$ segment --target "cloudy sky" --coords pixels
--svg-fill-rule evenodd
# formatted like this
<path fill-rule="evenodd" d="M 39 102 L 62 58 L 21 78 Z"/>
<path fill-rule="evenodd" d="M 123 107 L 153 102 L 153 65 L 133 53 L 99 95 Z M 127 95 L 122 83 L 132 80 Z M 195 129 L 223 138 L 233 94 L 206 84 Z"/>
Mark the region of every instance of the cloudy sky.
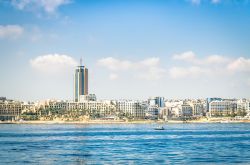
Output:
<path fill-rule="evenodd" d="M 84 58 L 83 62 L 89 69 L 89 91 L 96 94 L 99 99 L 143 99 L 153 96 L 164 96 L 168 98 L 190 98 L 223 97 L 228 98 L 236 97 L 240 98 L 245 97 L 250 98 L 250 1 L 244 0 L 118 0 L 0 0 L 0 95 L 19 100 L 37 100 L 50 98 L 63 99 L 73 99 L 73 76 L 74 68 L 79 62 L 80 57 Z"/>

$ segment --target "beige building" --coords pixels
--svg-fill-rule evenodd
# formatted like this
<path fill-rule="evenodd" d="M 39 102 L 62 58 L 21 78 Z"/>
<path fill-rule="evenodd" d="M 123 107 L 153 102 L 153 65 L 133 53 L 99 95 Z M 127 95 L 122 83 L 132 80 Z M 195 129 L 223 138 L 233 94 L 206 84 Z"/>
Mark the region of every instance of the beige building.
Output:
<path fill-rule="evenodd" d="M 79 110 L 86 111 L 83 113 L 91 115 L 96 115 L 100 117 L 106 117 L 112 115 L 116 112 L 116 107 L 114 102 L 110 101 L 84 101 L 82 102 L 68 102 L 67 105 L 67 110 L 71 111 L 74 110 Z"/>
<path fill-rule="evenodd" d="M 10 100 L 4 100 L 6 101 L 0 100 L 0 120 L 16 120 L 20 117 L 22 108 L 21 102 L 14 101 Z"/>
<path fill-rule="evenodd" d="M 56 100 L 49 100 L 38 106 L 43 109 L 51 109 L 66 110 L 66 112 L 80 111 L 83 113 L 81 114 L 93 115 L 97 115 L 100 117 L 104 117 L 112 115 L 116 112 L 116 105 L 114 102 L 110 101 L 95 101 L 83 100 L 80 102 L 72 102 Z"/>

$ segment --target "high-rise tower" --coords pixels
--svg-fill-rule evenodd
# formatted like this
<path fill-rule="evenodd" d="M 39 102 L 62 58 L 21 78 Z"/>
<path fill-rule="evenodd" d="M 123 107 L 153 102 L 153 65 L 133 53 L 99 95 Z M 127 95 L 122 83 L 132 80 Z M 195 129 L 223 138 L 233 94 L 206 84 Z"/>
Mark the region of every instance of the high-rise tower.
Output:
<path fill-rule="evenodd" d="M 80 59 L 80 65 L 78 66 L 77 67 L 75 71 L 74 78 L 74 101 L 77 102 L 79 101 L 80 97 L 80 95 L 88 95 L 88 69 L 84 66 L 82 64 L 82 59 Z"/>

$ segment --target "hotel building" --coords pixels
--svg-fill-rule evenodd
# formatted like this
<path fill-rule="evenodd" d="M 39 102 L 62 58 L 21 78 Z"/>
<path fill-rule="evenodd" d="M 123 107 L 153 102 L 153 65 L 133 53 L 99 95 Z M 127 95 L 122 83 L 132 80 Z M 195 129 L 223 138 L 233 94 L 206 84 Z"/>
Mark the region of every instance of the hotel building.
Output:
<path fill-rule="evenodd" d="M 21 113 L 21 111 L 22 107 L 21 102 L 10 100 L 0 100 L 0 120 L 16 120 L 20 117 Z"/>
<path fill-rule="evenodd" d="M 116 102 L 116 109 L 119 113 L 123 113 L 126 115 L 124 116 L 140 119 L 144 119 L 145 117 L 145 113 L 147 106 L 148 105 L 146 105 L 142 102 L 138 101 L 126 100 L 121 100 Z"/>
<path fill-rule="evenodd" d="M 217 116 L 227 116 L 232 114 L 236 112 L 237 108 L 237 103 L 236 103 L 233 101 L 223 100 L 225 101 L 213 101 L 209 103 L 209 110 L 210 114 L 212 117 Z"/>

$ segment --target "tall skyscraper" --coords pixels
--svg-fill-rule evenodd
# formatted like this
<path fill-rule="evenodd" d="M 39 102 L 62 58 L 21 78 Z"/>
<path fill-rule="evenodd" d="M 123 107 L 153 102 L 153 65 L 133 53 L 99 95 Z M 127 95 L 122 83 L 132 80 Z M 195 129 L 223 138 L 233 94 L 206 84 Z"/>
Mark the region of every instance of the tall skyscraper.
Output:
<path fill-rule="evenodd" d="M 75 71 L 74 78 L 74 101 L 77 102 L 79 101 L 80 97 L 80 95 L 88 95 L 88 69 L 84 66 L 82 64 L 82 59 L 80 59 L 80 65 L 78 66 L 77 67 Z"/>

